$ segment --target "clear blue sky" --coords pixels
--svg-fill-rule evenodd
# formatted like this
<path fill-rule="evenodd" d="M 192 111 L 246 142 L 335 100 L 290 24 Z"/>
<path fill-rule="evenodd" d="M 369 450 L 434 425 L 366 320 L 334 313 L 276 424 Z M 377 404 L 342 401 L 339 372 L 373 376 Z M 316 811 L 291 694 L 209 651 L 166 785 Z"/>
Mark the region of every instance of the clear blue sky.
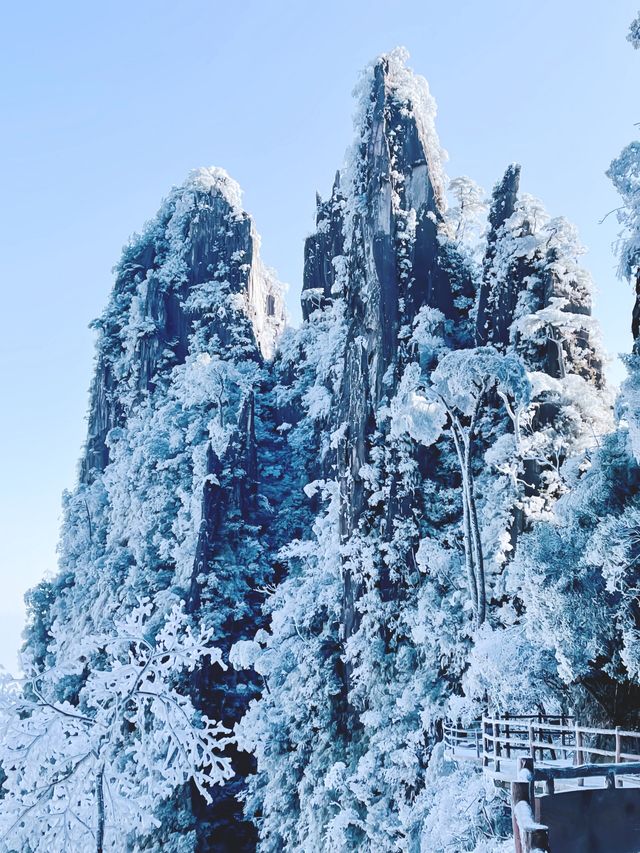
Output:
<path fill-rule="evenodd" d="M 14 669 L 25 589 L 54 568 L 62 489 L 73 486 L 82 441 L 93 356 L 93 336 L 87 327 L 107 300 L 112 268 L 128 235 L 154 214 L 163 195 L 194 166 L 222 165 L 239 181 L 263 239 L 263 256 L 290 285 L 290 311 L 297 317 L 304 237 L 313 227 L 315 189 L 326 194 L 351 135 L 351 92 L 360 68 L 376 55 L 401 43 L 409 49 L 413 68 L 427 77 L 439 105 L 438 131 L 450 154 L 449 175 L 469 174 L 489 190 L 510 161 L 523 164 L 523 189 L 541 197 L 553 215 L 565 215 L 578 225 L 599 292 L 596 314 L 602 321 L 607 348 L 614 353 L 629 350 L 630 287 L 616 280 L 611 245 L 617 230 L 614 216 L 598 221 L 619 202 L 603 173 L 610 161 L 637 131 L 640 57 L 624 40 L 639 1 L 551 0 L 413 0 L 325 0 L 318 2 L 187 0 L 112 0 L 105 2 L 5 2 L 0 33 L 0 109 L 4 126 L 0 138 L 0 273 L 3 332 L 0 342 L 0 662 Z"/>

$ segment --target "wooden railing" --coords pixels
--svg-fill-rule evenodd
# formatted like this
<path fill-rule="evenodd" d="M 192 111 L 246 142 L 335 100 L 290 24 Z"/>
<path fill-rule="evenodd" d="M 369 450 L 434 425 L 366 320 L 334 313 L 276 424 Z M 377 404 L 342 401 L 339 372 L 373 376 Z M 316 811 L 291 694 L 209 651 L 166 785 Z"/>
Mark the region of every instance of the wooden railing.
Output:
<path fill-rule="evenodd" d="M 452 757 L 462 757 L 468 760 L 482 761 L 482 722 L 478 720 L 465 727 L 459 722 L 445 721 L 443 725 L 443 740 L 446 752 Z"/>
<path fill-rule="evenodd" d="M 631 762 L 615 764 L 594 764 L 573 767 L 569 766 L 537 767 L 531 757 L 518 758 L 516 780 L 511 783 L 511 801 L 513 830 L 516 853 L 550 853 L 549 840 L 549 827 L 536 821 L 536 801 L 535 786 L 536 782 L 545 782 L 548 796 L 555 793 L 555 781 L 559 779 L 584 781 L 585 778 L 605 776 L 605 788 L 614 790 L 625 775 L 637 775 L 640 771 L 640 762 Z"/>
<path fill-rule="evenodd" d="M 549 828 L 535 820 L 535 797 L 533 759 L 529 758 L 520 758 L 518 762 L 517 780 L 511 783 L 511 800 L 513 833 L 516 853 L 550 853 L 549 840 Z"/>
<path fill-rule="evenodd" d="M 505 759 L 514 759 L 527 755 L 539 762 L 562 762 L 580 766 L 602 763 L 602 759 L 610 759 L 611 763 L 640 762 L 640 733 L 617 728 L 605 729 L 582 726 L 572 718 L 562 715 L 549 715 L 513 716 L 506 715 L 499 717 L 483 717 L 481 724 L 482 734 L 482 763 L 487 773 L 501 774 Z"/>
<path fill-rule="evenodd" d="M 640 732 L 624 730 L 619 727 L 606 729 L 583 726 L 573 717 L 566 715 L 506 715 L 486 716 L 468 725 L 447 721 L 443 726 L 444 752 L 457 761 L 476 761 L 481 764 L 483 772 L 500 784 L 511 782 L 512 819 L 516 853 L 549 853 L 549 828 L 536 820 L 536 815 L 550 814 L 541 804 L 549 801 L 538 798 L 555 794 L 557 782 L 575 782 L 579 788 L 584 787 L 586 779 L 601 778 L 607 789 L 622 787 L 624 778 L 632 789 L 640 787 Z M 561 791 L 576 787 L 570 784 L 562 786 Z"/>

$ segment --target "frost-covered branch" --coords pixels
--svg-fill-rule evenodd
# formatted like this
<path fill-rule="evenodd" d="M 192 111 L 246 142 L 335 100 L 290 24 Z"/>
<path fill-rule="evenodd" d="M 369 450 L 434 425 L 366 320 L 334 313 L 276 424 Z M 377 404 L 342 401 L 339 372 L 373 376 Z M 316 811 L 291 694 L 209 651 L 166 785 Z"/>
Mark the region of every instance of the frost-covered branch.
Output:
<path fill-rule="evenodd" d="M 223 749 L 229 741 L 228 729 L 197 711 L 190 700 L 175 687 L 176 675 L 194 669 L 206 657 L 222 665 L 219 650 L 211 648 L 209 631 L 193 632 L 181 607 L 173 608 L 152 642 L 147 636 L 153 612 L 148 602 L 142 602 L 127 618 L 115 622 L 111 633 L 93 637 L 88 646 L 70 647 L 69 655 L 74 648 L 79 661 L 59 660 L 57 667 L 29 677 L 22 683 L 6 678 L 0 697 L 0 763 L 6 776 L 0 826 L 0 837 L 23 850 L 46 851 L 61 849 L 117 849 L 127 831 L 147 832 L 155 826 L 154 809 L 179 785 L 192 780 L 205 799 L 210 800 L 209 788 L 231 777 L 232 769 Z M 78 667 L 78 661 L 86 663 L 88 673 L 72 701 L 50 701 L 44 694 L 64 690 L 66 673 Z"/>

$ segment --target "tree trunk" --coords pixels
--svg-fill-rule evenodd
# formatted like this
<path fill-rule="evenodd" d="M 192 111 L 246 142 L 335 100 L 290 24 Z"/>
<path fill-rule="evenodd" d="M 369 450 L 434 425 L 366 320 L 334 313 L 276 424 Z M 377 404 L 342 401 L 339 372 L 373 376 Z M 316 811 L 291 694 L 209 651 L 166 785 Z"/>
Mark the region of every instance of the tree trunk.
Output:
<path fill-rule="evenodd" d="M 463 436 L 459 436 L 456 431 L 456 426 L 452 418 L 452 433 L 461 471 L 462 483 L 463 527 L 465 558 L 470 597 L 472 602 L 476 623 L 478 619 L 478 592 L 476 571 L 473 556 L 469 493 L 468 468 L 466 462 L 468 454 Z"/>
<path fill-rule="evenodd" d="M 472 441 L 476 422 L 479 414 L 481 401 L 486 389 L 478 397 L 467 434 L 463 434 L 464 459 L 467 487 L 468 508 L 471 532 L 471 538 L 474 555 L 475 573 L 477 596 L 476 623 L 478 627 L 482 625 L 486 618 L 486 588 L 483 551 L 475 497 L 474 482 L 471 457 Z"/>
<path fill-rule="evenodd" d="M 96 841 L 96 853 L 103 853 L 104 841 L 105 819 L 104 794 L 103 780 L 104 774 L 104 764 L 100 768 L 96 781 L 97 820 Z"/>
<path fill-rule="evenodd" d="M 469 504 L 469 514 L 471 533 L 475 560 L 475 568 L 477 595 L 477 620 L 478 626 L 482 625 L 486 618 L 486 589 L 483 552 L 478 520 L 473 483 L 473 476 L 470 470 L 470 458 L 467 459 L 468 468 L 467 479 L 468 477 L 467 493 L 467 497 Z"/>

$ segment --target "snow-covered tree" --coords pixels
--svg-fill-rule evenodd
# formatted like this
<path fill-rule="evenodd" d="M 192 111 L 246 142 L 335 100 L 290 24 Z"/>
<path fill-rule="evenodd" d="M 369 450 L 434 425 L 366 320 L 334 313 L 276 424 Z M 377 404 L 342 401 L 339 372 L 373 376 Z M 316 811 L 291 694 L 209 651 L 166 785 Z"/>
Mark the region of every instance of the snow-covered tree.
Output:
<path fill-rule="evenodd" d="M 169 798 L 177 787 L 192 781 L 205 799 L 211 801 L 209 789 L 232 777 L 231 763 L 222 750 L 229 739 L 226 727 L 195 710 L 190 698 L 176 688 L 176 677 L 199 667 L 206 656 L 223 668 L 220 652 L 212 646 L 212 629 L 193 629 L 183 610 L 176 606 L 159 626 L 151 604 L 145 600 L 127 616 L 116 621 L 108 634 L 65 638 L 54 666 L 36 669 L 28 666 L 23 680 L 5 680 L 0 698 L 0 765 L 4 773 L 0 836 L 9 849 L 28 849 L 32 851 L 93 850 L 127 850 L 129 833 L 148 833 L 157 823 L 155 815 L 159 803 Z M 57 699 L 63 684 L 69 685 L 81 683 L 73 701 Z"/>
<path fill-rule="evenodd" d="M 486 193 L 474 180 L 467 176 L 461 176 L 450 180 L 448 187 L 448 194 L 451 200 L 445 214 L 445 220 L 455 242 L 469 248 L 473 252 L 478 250 L 482 245 L 482 240 L 486 226 L 486 217 L 489 206 L 486 199 Z"/>
<path fill-rule="evenodd" d="M 640 46 L 640 14 L 631 22 L 627 38 L 627 39 L 632 45 L 637 50 Z"/>
<path fill-rule="evenodd" d="M 490 346 L 449 352 L 439 362 L 427 386 L 410 390 L 408 401 L 404 392 L 403 408 L 396 414 L 405 420 L 409 434 L 417 441 L 427 446 L 434 444 L 446 429 L 451 435 L 459 465 L 462 487 L 464 544 L 469 590 L 477 625 L 481 625 L 486 619 L 486 594 L 485 563 L 475 490 L 473 467 L 473 455 L 482 413 L 492 393 L 502 400 L 507 414 L 512 420 L 518 446 L 521 415 L 529 400 L 529 384 L 523 365 L 517 357 L 502 355 Z M 414 364 L 405 378 L 406 384 L 413 385 L 412 376 L 418 366 Z"/>

